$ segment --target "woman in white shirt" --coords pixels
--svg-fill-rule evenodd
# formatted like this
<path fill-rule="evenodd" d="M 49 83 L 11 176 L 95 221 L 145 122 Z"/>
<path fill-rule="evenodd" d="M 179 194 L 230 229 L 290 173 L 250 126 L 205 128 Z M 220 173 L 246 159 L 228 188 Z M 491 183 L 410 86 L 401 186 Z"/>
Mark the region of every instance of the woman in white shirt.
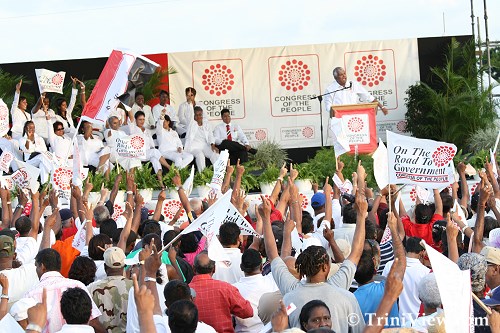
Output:
<path fill-rule="evenodd" d="M 52 167 L 51 159 L 49 159 L 50 153 L 47 152 L 47 148 L 44 140 L 42 137 L 35 133 L 35 125 L 33 121 L 27 121 L 24 125 L 23 136 L 19 140 L 20 147 L 24 154 L 24 159 L 26 163 L 34 166 L 40 169 L 41 183 L 47 183 Z"/>
<path fill-rule="evenodd" d="M 163 116 L 163 121 L 160 119 L 156 127 L 156 131 L 158 144 L 158 149 L 164 158 L 173 161 L 178 168 L 183 168 L 193 161 L 194 157 L 192 154 L 183 151 L 183 146 L 181 141 L 177 132 L 172 129 L 172 123 L 170 118 L 167 114 Z"/>
<path fill-rule="evenodd" d="M 60 122 L 64 124 L 65 129 L 65 133 L 72 135 L 74 135 L 76 131 L 72 117 L 72 112 L 74 107 L 76 103 L 76 98 L 78 91 L 76 88 L 76 82 L 79 81 L 75 78 L 72 78 L 73 82 L 73 86 L 69 106 L 64 98 L 60 98 L 56 100 L 57 111 L 56 113 L 55 120 Z M 81 89 L 84 95 L 84 85 Z"/>
<path fill-rule="evenodd" d="M 96 167 L 98 171 L 104 173 L 108 168 L 108 162 L 110 155 L 110 151 L 109 147 L 105 147 L 101 139 L 93 136 L 93 127 L 91 123 L 87 121 L 82 121 L 81 126 L 80 133 L 78 136 L 78 142 L 81 154 L 83 165 Z"/>
<path fill-rule="evenodd" d="M 31 114 L 26 111 L 28 105 L 26 97 L 20 95 L 20 91 L 22 84 L 22 80 L 20 80 L 16 87 L 14 98 L 11 108 L 12 120 L 12 126 L 11 130 L 13 139 L 18 140 L 22 137 L 23 133 L 23 129 L 25 122 L 32 119 Z"/>
<path fill-rule="evenodd" d="M 178 114 L 179 122 L 177 126 L 177 130 L 180 135 L 185 134 L 188 128 L 190 123 L 194 120 L 194 107 L 196 104 L 195 100 L 196 94 L 196 90 L 190 86 L 185 89 L 186 101 L 179 105 Z"/>
<path fill-rule="evenodd" d="M 72 158 L 72 153 L 71 155 L 72 147 L 72 139 L 65 135 L 65 130 L 64 125 L 61 121 L 56 121 L 52 124 L 50 115 L 46 112 L 46 118 L 48 130 L 48 140 L 50 144 L 50 148 L 53 153 L 54 157 L 60 159 L 67 159 Z"/>

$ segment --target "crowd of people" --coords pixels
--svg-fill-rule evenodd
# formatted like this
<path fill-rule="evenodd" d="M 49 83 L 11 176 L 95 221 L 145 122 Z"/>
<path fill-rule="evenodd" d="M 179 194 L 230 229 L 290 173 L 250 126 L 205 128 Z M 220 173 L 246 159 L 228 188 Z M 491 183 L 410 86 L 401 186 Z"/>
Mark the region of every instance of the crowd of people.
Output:
<path fill-rule="evenodd" d="M 435 190 L 432 202 L 417 202 L 414 207 L 407 207 L 397 198 L 398 188 L 392 185 L 374 191 L 367 187 L 365 169 L 360 163 L 351 178 L 343 174 L 343 164 L 339 159 L 335 176 L 353 185 L 345 194 L 327 178 L 321 190 L 316 185 L 310 203 L 312 211 L 302 209 L 302 197 L 294 183 L 298 170 L 283 166 L 272 193 L 252 206 L 240 188 L 245 167 L 239 163 L 255 152 L 239 126 L 231 123 L 230 110 L 222 110 L 222 122 L 212 132 L 202 109 L 195 102 L 196 91 L 190 87 L 186 89 L 186 99 L 177 112 L 168 104 L 168 91 L 160 92 L 160 103 L 152 108 L 144 103 L 144 96 L 138 92 L 135 104 L 129 112 L 119 108 L 112 111 L 107 126 L 96 130 L 91 123 L 83 122 L 78 136 L 85 165 L 95 167 L 94 172 L 107 173 L 112 163 L 121 162 L 113 143 L 119 138 L 136 132 L 145 136 L 148 148 L 144 161 L 151 161 L 160 180 L 163 168 L 188 166 L 195 158 L 198 170 L 204 169 L 207 158 L 215 164 L 220 149 L 228 149 L 230 154 L 219 196 L 231 190 L 231 203 L 261 237 L 243 235 L 239 225 L 232 222 L 221 223 L 217 236 L 208 234 L 202 229 L 187 233 L 183 231 L 219 201 L 214 194 L 205 201 L 187 196 L 178 172 L 172 181 L 190 221 L 179 225 L 160 214 L 167 195 L 164 189 L 159 193 L 153 215 L 149 215 L 132 173 L 116 177 L 112 189 L 103 188 L 97 206 L 88 205 L 92 184 L 87 182 L 80 187 L 72 185 L 69 208 L 62 207 L 55 190 L 36 192 L 18 191 L 18 205 L 12 207 L 11 191 L 0 187 L 1 214 L 0 247 L 0 328 L 33 332 L 180 332 L 332 332 L 343 333 L 392 331 L 409 332 L 446 332 L 440 291 L 422 240 L 457 264 L 460 269 L 470 269 L 472 292 L 493 310 L 490 315 L 478 303 L 474 303 L 474 323 L 476 332 L 500 332 L 500 256 L 500 187 L 492 164 L 487 163 L 474 194 L 469 194 L 465 164 L 457 164 L 459 180 L 443 191 Z M 71 157 L 71 136 L 77 132 L 71 115 L 79 89 L 83 104 L 85 100 L 84 85 L 74 78 L 71 101 L 57 100 L 57 112 L 50 110 L 50 101 L 43 94 L 30 114 L 25 98 L 20 96 L 21 82 L 17 85 L 12 112 L 12 137 L 4 137 L 1 149 L 13 152 L 18 158 L 39 168 L 41 182 L 48 180 L 53 162 L 48 156 L 64 161 Z M 111 218 L 118 189 L 124 181 L 126 188 L 126 209 L 116 220 Z M 209 253 L 216 237 L 229 261 L 214 261 Z M 466 220 L 452 208 L 456 200 Z"/>

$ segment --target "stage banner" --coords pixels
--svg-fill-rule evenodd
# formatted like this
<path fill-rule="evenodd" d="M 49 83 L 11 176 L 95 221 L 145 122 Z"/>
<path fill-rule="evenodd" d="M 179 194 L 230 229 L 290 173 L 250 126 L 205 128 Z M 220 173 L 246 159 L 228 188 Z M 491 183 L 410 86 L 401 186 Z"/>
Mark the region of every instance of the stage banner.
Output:
<path fill-rule="evenodd" d="M 356 81 L 388 108 L 389 114 L 385 117 L 380 111 L 376 116 L 376 125 L 381 136 L 385 140 L 385 129 L 401 134 L 405 126 L 404 120 L 405 108 L 404 101 L 406 88 L 419 80 L 418 48 L 416 39 L 308 45 L 279 47 L 168 53 L 168 64 L 178 71 L 169 77 L 171 102 L 175 109 L 185 100 L 185 87 L 193 87 L 197 90 L 196 103 L 203 108 L 212 128 L 221 122 L 220 111 L 225 108 L 230 110 L 233 122 L 240 125 L 253 146 L 267 140 L 278 141 L 285 148 L 321 146 L 322 141 L 326 146 L 329 130 L 329 114 L 323 111 L 325 107 L 314 97 L 324 93 L 325 89 L 334 80 L 332 72 L 335 67 L 345 67 L 349 81 Z"/>
<path fill-rule="evenodd" d="M 373 153 L 377 148 L 377 132 L 375 116 L 377 104 L 375 103 L 370 103 L 366 104 L 361 104 L 337 106 L 332 106 L 335 111 L 335 116 L 342 119 L 343 132 L 347 138 L 349 145 L 351 154 L 358 153 Z"/>

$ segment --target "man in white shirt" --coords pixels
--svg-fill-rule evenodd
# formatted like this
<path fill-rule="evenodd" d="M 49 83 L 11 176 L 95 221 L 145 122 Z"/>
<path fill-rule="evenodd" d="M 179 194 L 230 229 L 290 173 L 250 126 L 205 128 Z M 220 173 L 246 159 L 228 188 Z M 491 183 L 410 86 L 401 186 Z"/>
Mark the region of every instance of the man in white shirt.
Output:
<path fill-rule="evenodd" d="M 170 105 L 168 104 L 169 102 L 169 92 L 165 91 L 166 90 L 161 90 L 159 96 L 160 101 L 159 104 L 155 105 L 152 110 L 153 117 L 154 121 L 154 126 L 159 119 L 160 121 L 160 117 L 165 114 L 169 116 L 174 125 L 173 127 L 175 130 L 175 126 L 178 121 L 177 113 L 174 108 Z"/>
<path fill-rule="evenodd" d="M 229 109 L 223 109 L 221 112 L 221 116 L 223 123 L 216 126 L 214 130 L 215 143 L 219 150 L 228 150 L 229 152 L 231 164 L 236 165 L 238 160 L 243 163 L 248 161 L 248 152 L 255 154 L 256 150 L 249 145 L 249 141 L 239 125 L 235 124 L 231 124 L 231 115 Z"/>
<path fill-rule="evenodd" d="M 185 151 L 191 153 L 195 158 L 198 171 L 201 172 L 206 167 L 205 158 L 209 158 L 212 164 L 216 162 L 219 156 L 219 151 L 215 144 L 215 140 L 212 133 L 207 124 L 203 124 L 203 109 L 197 105 L 194 109 L 194 120 L 189 126 L 186 136 Z"/>
<path fill-rule="evenodd" d="M 94 328 L 88 325 L 92 312 L 92 301 L 86 290 L 76 287 L 67 289 L 63 292 L 60 300 L 61 306 L 61 312 L 66 322 L 57 333 L 94 333 Z"/>
<path fill-rule="evenodd" d="M 334 105 L 340 105 L 364 103 L 376 102 L 384 114 L 387 115 L 388 111 L 386 107 L 372 96 L 368 91 L 355 81 L 351 81 L 347 82 L 347 78 L 345 70 L 340 67 L 336 67 L 333 71 L 334 81 L 325 89 L 325 94 L 330 93 L 324 97 L 325 107 L 325 111 L 330 114 L 330 118 L 335 117 L 335 112 L 331 107 Z"/>
<path fill-rule="evenodd" d="M 260 298 L 263 294 L 277 291 L 278 288 L 271 273 L 265 276 L 262 275 L 262 258 L 259 252 L 254 249 L 247 249 L 241 257 L 241 263 L 240 267 L 245 276 L 240 278 L 238 282 L 233 284 L 239 291 L 242 296 L 250 302 L 254 312 L 253 317 L 244 319 L 235 316 L 236 322 L 235 332 L 240 333 L 259 333 L 264 326 L 258 315 L 258 306 Z"/>
<path fill-rule="evenodd" d="M 239 226 L 235 223 L 228 222 L 221 225 L 219 231 L 219 240 L 224 249 L 224 252 L 229 259 L 229 263 L 217 261 L 215 272 L 212 277 L 217 280 L 223 281 L 228 283 L 233 284 L 239 281 L 241 277 L 244 277 L 244 273 L 241 269 L 242 254 L 240 248 L 241 243 Z"/>
<path fill-rule="evenodd" d="M 154 129 L 155 125 L 155 122 L 153 116 L 151 107 L 149 105 L 145 104 L 145 101 L 143 93 L 139 92 L 138 91 L 135 95 L 135 102 L 130 111 L 129 112 L 129 123 L 135 122 L 135 113 L 138 111 L 143 111 L 145 115 L 145 126 L 149 129 Z"/>
<path fill-rule="evenodd" d="M 418 296 L 418 286 L 423 277 L 429 274 L 430 269 L 425 266 L 421 263 L 426 254 L 425 249 L 420 244 L 421 238 L 415 237 L 407 238 L 405 249 L 407 253 L 406 256 L 407 265 L 403 280 L 403 290 L 399 298 L 399 314 L 401 319 L 410 322 L 418 317 L 421 301 Z M 394 260 L 387 263 L 382 274 L 383 276 L 387 277 L 394 262 Z"/>

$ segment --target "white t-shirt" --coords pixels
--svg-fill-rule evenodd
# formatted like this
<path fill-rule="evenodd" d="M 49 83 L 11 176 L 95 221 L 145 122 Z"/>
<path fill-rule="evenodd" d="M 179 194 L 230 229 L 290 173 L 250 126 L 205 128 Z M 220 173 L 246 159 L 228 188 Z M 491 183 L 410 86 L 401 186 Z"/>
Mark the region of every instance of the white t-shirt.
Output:
<path fill-rule="evenodd" d="M 239 281 L 244 275 L 240 268 L 241 262 L 241 258 L 242 254 L 239 248 L 224 248 L 224 253 L 230 258 L 230 263 L 221 262 L 217 261 L 216 263 L 215 272 L 212 277 L 213 279 L 227 282 L 228 283 L 233 284 Z"/>
<path fill-rule="evenodd" d="M 20 261 L 22 264 L 33 263 L 36 255 L 37 255 L 39 247 L 38 248 L 37 241 L 32 237 L 18 237 L 16 240 L 16 246 L 15 250 L 16 254 L 16 259 Z"/>
<path fill-rule="evenodd" d="M 8 278 L 9 282 L 9 305 L 11 305 L 23 297 L 25 293 L 29 291 L 34 285 L 38 284 L 39 280 L 34 263 L 30 263 L 20 266 L 19 268 L 7 269 L 0 271 L 3 274 Z M 0 292 L 2 289 L 0 285 Z"/>

